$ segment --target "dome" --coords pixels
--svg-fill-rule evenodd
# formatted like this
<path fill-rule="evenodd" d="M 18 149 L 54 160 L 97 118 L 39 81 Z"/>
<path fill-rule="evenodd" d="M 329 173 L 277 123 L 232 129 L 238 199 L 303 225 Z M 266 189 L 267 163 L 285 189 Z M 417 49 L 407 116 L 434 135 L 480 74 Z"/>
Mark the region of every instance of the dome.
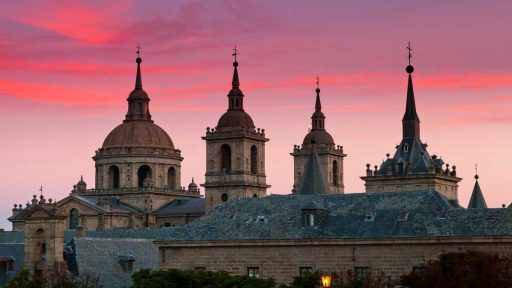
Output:
<path fill-rule="evenodd" d="M 147 100 L 149 101 L 150 99 L 148 95 L 144 90 L 140 89 L 134 89 L 130 94 L 128 98 L 128 100 Z"/>
<path fill-rule="evenodd" d="M 242 110 L 229 110 L 223 114 L 219 120 L 217 127 L 217 128 L 228 127 L 256 128 L 253 121 L 249 114 Z"/>
<path fill-rule="evenodd" d="M 311 142 L 314 137 L 315 143 L 316 145 L 320 144 L 327 145 L 335 145 L 334 139 L 333 138 L 329 133 L 324 130 L 312 130 L 312 131 L 308 133 L 305 137 L 303 141 L 303 145 L 311 145 L 312 142 Z"/>
<path fill-rule="evenodd" d="M 158 148 L 175 149 L 172 141 L 168 134 L 160 127 L 151 121 L 125 121 L 125 122 L 113 129 L 106 138 L 103 144 L 102 148 L 140 147 L 153 147 Z"/>

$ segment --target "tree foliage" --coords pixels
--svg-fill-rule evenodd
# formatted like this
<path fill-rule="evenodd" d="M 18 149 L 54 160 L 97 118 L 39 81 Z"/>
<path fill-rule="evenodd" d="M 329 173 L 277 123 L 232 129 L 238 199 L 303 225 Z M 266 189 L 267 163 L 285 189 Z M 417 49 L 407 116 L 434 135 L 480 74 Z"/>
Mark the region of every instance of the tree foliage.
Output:
<path fill-rule="evenodd" d="M 169 269 L 170 270 L 142 270 L 133 274 L 132 279 L 133 284 L 131 288 L 272 288 L 276 285 L 273 279 L 254 278 L 246 276 L 235 276 L 223 271 L 216 272 L 210 271 L 201 271 Z"/>
<path fill-rule="evenodd" d="M 512 257 L 480 252 L 471 251 L 463 253 L 452 253 L 442 254 L 438 260 L 432 261 L 426 266 L 423 272 L 417 273 L 413 272 L 401 278 L 401 283 L 406 287 L 416 288 L 437 287 L 463 288 L 497 287 L 512 287 Z"/>
<path fill-rule="evenodd" d="M 77 277 L 66 271 L 50 270 L 45 271 L 42 277 L 32 277 L 29 272 L 30 271 L 24 270 L 20 271 L 4 288 L 101 288 L 102 285 L 98 277 L 90 275 L 81 275 Z"/>

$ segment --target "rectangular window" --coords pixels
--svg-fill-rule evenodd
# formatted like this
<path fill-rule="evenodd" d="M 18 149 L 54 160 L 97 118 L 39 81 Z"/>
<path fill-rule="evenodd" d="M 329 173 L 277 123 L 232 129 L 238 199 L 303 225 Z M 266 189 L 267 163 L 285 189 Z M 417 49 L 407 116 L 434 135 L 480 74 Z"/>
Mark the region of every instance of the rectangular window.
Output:
<path fill-rule="evenodd" d="M 315 210 L 305 209 L 302 212 L 303 227 L 304 226 L 315 226 L 315 214 L 316 216 Z"/>
<path fill-rule="evenodd" d="M 425 267 L 423 266 L 414 266 L 412 269 L 413 272 L 416 273 L 421 273 L 425 271 Z"/>
<path fill-rule="evenodd" d="M 299 273 L 301 277 L 302 277 L 307 274 L 311 274 L 313 271 L 312 267 L 299 267 Z"/>
<path fill-rule="evenodd" d="M 367 278 L 369 268 L 367 267 L 355 267 L 355 273 L 356 279 L 357 281 L 361 281 Z"/>
<path fill-rule="evenodd" d="M 248 267 L 247 270 L 247 274 L 249 277 L 258 278 L 260 277 L 259 271 L 259 267 Z"/>

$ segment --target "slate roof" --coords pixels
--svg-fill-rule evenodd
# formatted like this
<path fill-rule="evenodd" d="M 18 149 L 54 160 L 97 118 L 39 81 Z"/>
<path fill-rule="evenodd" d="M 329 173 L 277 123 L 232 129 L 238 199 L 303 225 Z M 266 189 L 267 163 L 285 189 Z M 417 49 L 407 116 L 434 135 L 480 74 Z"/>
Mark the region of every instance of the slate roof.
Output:
<path fill-rule="evenodd" d="M 298 195 L 274 196 L 233 200 L 217 207 L 206 216 L 173 231 L 165 240 L 246 240 L 299 239 L 382 238 L 457 236 L 497 236 L 501 235 L 512 236 L 512 209 L 464 209 L 451 203 L 445 198 L 435 191 L 406 191 L 404 192 L 362 193 L 338 195 Z M 303 227 L 303 210 L 318 210 L 321 216 L 316 227 Z"/>
<path fill-rule="evenodd" d="M 11 258 L 15 260 L 14 272 L 9 272 L 5 274 L 0 274 L 0 287 L 2 287 L 12 279 L 16 273 L 20 271 L 22 266 L 24 262 L 24 241 L 22 232 L 2 231 L 0 234 L 0 258 Z"/>
<path fill-rule="evenodd" d="M 323 194 L 327 194 L 327 185 L 325 181 L 324 173 L 320 165 L 320 161 L 317 153 L 315 149 L 313 148 L 310 154 L 307 162 L 305 167 L 302 182 L 299 188 L 300 189 L 298 194 L 304 195 Z"/>
<path fill-rule="evenodd" d="M 132 273 L 144 269 L 158 269 L 159 265 L 158 261 L 160 259 L 157 247 L 154 245 L 152 240 L 144 239 L 112 239 L 90 238 L 78 238 L 74 240 L 76 257 L 76 261 L 78 268 L 78 272 L 98 276 L 105 286 L 110 288 L 127 287 L 131 286 L 131 277 Z M 133 268 L 132 272 L 124 271 L 121 262 L 128 259 L 133 260 Z"/>
<path fill-rule="evenodd" d="M 205 213 L 205 198 L 193 198 L 189 199 L 175 199 L 164 205 L 158 209 L 154 211 L 155 216 L 172 215 L 184 215 L 188 214 L 201 215 Z"/>

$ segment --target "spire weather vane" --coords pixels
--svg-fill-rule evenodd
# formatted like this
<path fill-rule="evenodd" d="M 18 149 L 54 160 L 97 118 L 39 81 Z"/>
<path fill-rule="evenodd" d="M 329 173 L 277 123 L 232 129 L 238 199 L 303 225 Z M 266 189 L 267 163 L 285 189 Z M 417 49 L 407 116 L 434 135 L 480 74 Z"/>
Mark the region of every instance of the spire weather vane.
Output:
<path fill-rule="evenodd" d="M 140 44 L 138 44 L 136 48 L 137 48 L 137 49 L 136 53 L 138 58 L 140 58 L 140 47 L 141 49 Z"/>
<path fill-rule="evenodd" d="M 317 88 L 319 88 L 319 77 L 317 73 L 316 80 Z"/>
<path fill-rule="evenodd" d="M 39 189 L 40 193 L 41 197 L 43 193 L 43 186 L 41 185 Z"/>
<path fill-rule="evenodd" d="M 408 42 L 408 46 L 406 47 L 408 51 L 408 57 L 409 65 L 411 65 L 412 52 L 411 54 L 412 48 L 410 46 L 410 42 Z"/>
<path fill-rule="evenodd" d="M 478 175 L 478 165 L 479 164 L 475 163 L 475 175 Z"/>
<path fill-rule="evenodd" d="M 234 58 L 235 62 L 237 62 L 237 56 L 239 53 L 238 54 L 238 50 L 236 46 L 236 44 L 233 50 L 235 52 L 231 55 L 235 57 Z"/>

